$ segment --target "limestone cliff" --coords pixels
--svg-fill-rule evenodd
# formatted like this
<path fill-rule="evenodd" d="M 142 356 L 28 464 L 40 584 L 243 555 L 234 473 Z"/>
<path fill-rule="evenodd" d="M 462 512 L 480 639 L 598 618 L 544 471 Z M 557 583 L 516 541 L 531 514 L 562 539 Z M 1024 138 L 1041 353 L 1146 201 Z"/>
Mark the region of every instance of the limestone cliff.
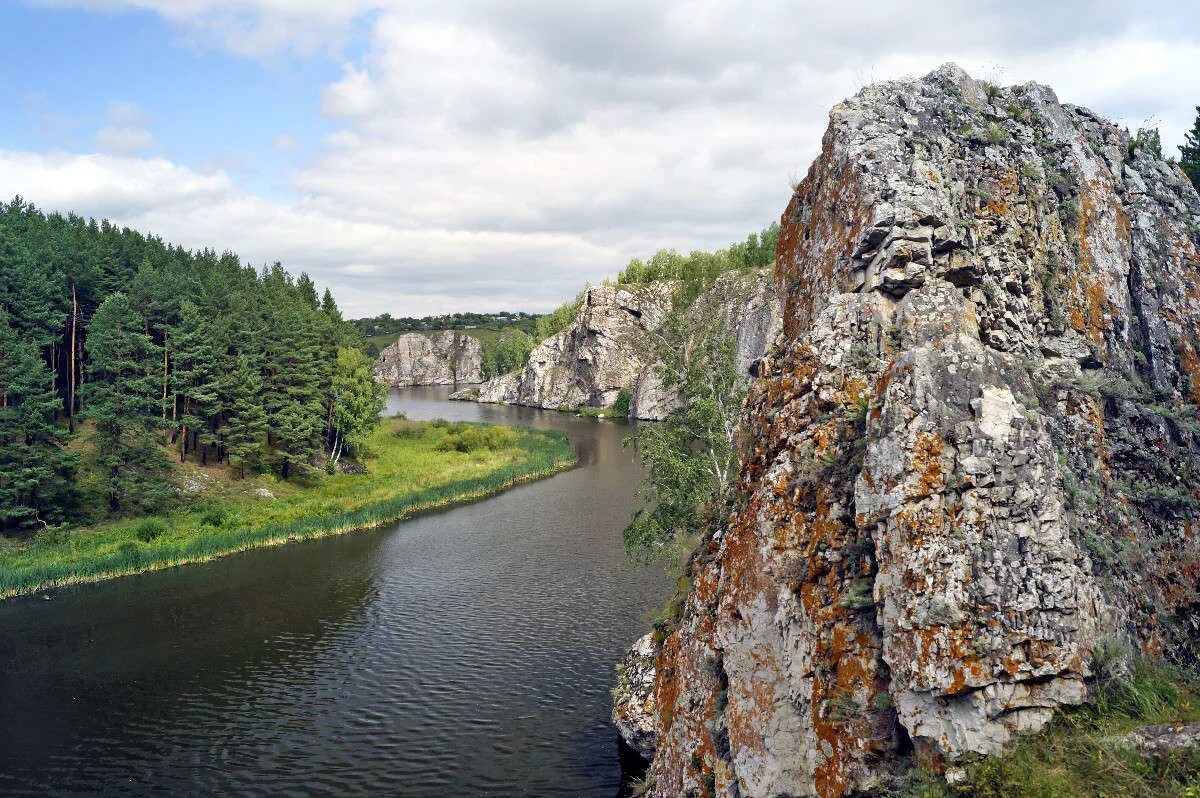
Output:
<path fill-rule="evenodd" d="M 992 753 L 1045 724 L 1057 706 L 1088 700 L 1093 648 L 1108 636 L 1129 636 L 1147 653 L 1195 663 L 1200 625 L 1200 480 L 1200 199 L 1179 169 L 1132 145 L 1127 134 L 1085 109 L 1059 103 L 1051 89 L 1033 83 L 999 90 L 948 65 L 922 79 L 873 85 L 833 109 L 822 150 L 783 214 L 776 269 L 785 303 L 783 331 L 761 362 L 743 416 L 742 468 L 721 523 L 710 529 L 690 564 L 692 586 L 680 618 L 658 647 L 653 694 L 623 704 L 654 706 L 656 752 L 651 770 L 657 795 L 834 796 L 878 790 L 897 761 L 951 762 L 970 752 Z"/>
<path fill-rule="evenodd" d="M 482 382 L 482 348 L 478 340 L 461 332 L 446 330 L 427 335 L 422 333 L 411 333 L 399 336 L 398 340 L 382 350 L 375 363 L 375 372 L 378 379 L 394 387 L 433 385 L 450 385 Z"/>
<path fill-rule="evenodd" d="M 675 285 L 667 281 L 639 285 L 604 285 L 586 289 L 576 319 L 564 330 L 536 346 L 523 370 L 488 381 L 470 396 L 480 402 L 500 402 L 546 408 L 611 406 L 622 388 L 631 392 L 630 417 L 661 420 L 678 404 L 678 393 L 664 386 L 654 366 L 654 335 L 670 311 Z M 729 272 L 719 277 L 686 311 L 689 326 L 698 331 L 718 323 L 736 337 L 739 364 L 745 369 L 764 352 L 779 325 L 781 305 L 770 273 L 763 270 L 755 272 Z"/>

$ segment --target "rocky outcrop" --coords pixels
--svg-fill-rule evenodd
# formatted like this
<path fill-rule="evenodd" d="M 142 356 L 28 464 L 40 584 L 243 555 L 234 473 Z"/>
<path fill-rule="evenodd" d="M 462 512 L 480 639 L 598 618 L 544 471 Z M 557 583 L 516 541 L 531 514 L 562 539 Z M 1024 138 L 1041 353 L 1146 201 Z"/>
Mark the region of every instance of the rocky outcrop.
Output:
<path fill-rule="evenodd" d="M 661 323 L 670 309 L 671 290 L 668 284 L 657 283 L 637 286 L 596 286 L 585 290 L 576 318 L 567 328 L 533 348 L 524 370 L 489 381 L 481 386 L 476 399 L 482 402 L 500 402 L 546 408 L 571 407 L 604 407 L 612 405 L 621 389 L 632 385 L 646 365 L 644 348 L 641 344 Z"/>
<path fill-rule="evenodd" d="M 782 333 L 761 363 L 743 414 L 742 470 L 722 522 L 711 526 L 689 566 L 692 582 L 682 617 L 657 651 L 653 703 L 657 715 L 653 779 L 658 796 L 835 796 L 879 791 L 906 756 L 949 765 L 969 753 L 994 753 L 1047 723 L 1055 708 L 1088 700 L 1093 647 L 1108 637 L 1129 637 L 1148 654 L 1195 662 L 1200 621 L 1200 422 L 1200 199 L 1179 169 L 1132 145 L 1128 135 L 1085 109 L 1062 104 L 1045 85 L 993 88 L 948 65 L 922 79 L 873 85 L 833 109 L 821 153 L 784 212 L 776 269 L 786 304 Z"/>
<path fill-rule="evenodd" d="M 375 362 L 375 373 L 378 379 L 394 387 L 433 385 L 455 385 L 461 383 L 478 383 L 483 381 L 481 344 L 477 339 L 458 331 L 446 330 L 430 334 L 412 333 L 399 336 L 396 342 L 384 348 Z"/>
<path fill-rule="evenodd" d="M 656 720 L 654 697 L 654 687 L 655 675 L 654 660 L 657 653 L 652 634 L 648 633 L 635 643 L 617 667 L 617 684 L 613 692 L 614 698 L 612 718 L 620 736 L 635 752 L 648 761 L 653 758 Z"/>
<path fill-rule="evenodd" d="M 564 330 L 536 346 L 523 370 L 493 379 L 461 398 L 547 408 L 612 406 L 622 388 L 630 392 L 630 417 L 660 420 L 679 404 L 678 390 L 667 386 L 654 364 L 655 334 L 671 310 L 675 284 L 668 281 L 639 285 L 598 286 L 586 289 L 576 319 Z M 722 324 L 736 338 L 739 364 L 744 368 L 761 356 L 779 323 L 781 307 L 772 277 L 767 270 L 752 272 L 729 272 L 719 277 L 686 311 L 689 327 L 699 332 L 714 324 Z"/>

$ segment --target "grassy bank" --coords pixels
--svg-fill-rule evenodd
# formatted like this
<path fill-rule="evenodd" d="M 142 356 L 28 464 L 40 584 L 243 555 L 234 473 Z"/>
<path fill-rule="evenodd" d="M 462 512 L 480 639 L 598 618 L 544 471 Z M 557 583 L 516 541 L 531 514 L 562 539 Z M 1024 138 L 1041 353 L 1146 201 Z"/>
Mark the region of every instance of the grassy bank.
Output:
<path fill-rule="evenodd" d="M 51 588 L 90 582 L 208 560 L 244 550 L 343 533 L 385 524 L 425 511 L 491 495 L 513 485 L 551 474 L 574 464 L 574 454 L 564 434 L 478 425 L 385 419 L 373 435 L 364 464 L 367 473 L 332 475 L 308 485 L 229 480 L 221 482 L 202 474 L 211 484 L 202 499 L 186 510 L 73 530 L 43 533 L 27 541 L 6 543 L 0 553 L 0 599 Z"/>
<path fill-rule="evenodd" d="M 1096 796 L 1120 796 L 1124 798 L 1197 798 L 1200 794 L 1200 748 L 1193 747 L 1152 755 L 1122 741 L 1134 729 L 1161 724 L 1175 725 L 1200 722 L 1200 697 L 1193 675 L 1173 667 L 1135 657 L 1123 660 L 1121 673 L 1105 678 L 1093 704 L 1059 710 L 1054 720 L 1040 733 L 1024 737 L 1012 750 L 1002 755 L 979 758 L 963 767 L 962 782 L 952 788 L 934 776 L 922 777 L 905 795 L 923 798 L 1010 798 L 1092 798 Z"/>

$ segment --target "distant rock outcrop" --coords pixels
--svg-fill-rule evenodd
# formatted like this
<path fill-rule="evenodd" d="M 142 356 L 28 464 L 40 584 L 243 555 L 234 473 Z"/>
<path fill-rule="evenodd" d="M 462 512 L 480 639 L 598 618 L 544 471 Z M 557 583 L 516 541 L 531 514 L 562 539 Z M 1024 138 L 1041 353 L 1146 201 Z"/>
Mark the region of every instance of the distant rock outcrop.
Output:
<path fill-rule="evenodd" d="M 653 697 L 618 692 L 616 707 L 652 705 L 656 716 L 651 773 L 655 796 L 834 796 L 884 793 L 894 765 L 914 753 L 927 763 L 954 763 L 967 755 L 996 753 L 1048 722 L 1056 707 L 1087 701 L 1096 645 L 1109 637 L 1129 638 L 1147 654 L 1195 663 L 1200 620 L 1200 199 L 1179 168 L 1134 145 L 1127 133 L 1083 108 L 1061 104 L 1045 85 L 994 88 L 949 65 L 921 79 L 875 84 L 834 108 L 821 153 L 784 212 L 776 267 L 785 302 L 782 334 L 761 363 L 742 418 L 741 473 L 726 511 L 708 530 L 689 567 L 692 583 L 683 611 L 656 653 Z"/>
<path fill-rule="evenodd" d="M 655 334 L 671 309 L 675 283 L 665 281 L 638 285 L 603 285 L 587 289 L 575 320 L 565 329 L 534 348 L 523 370 L 493 379 L 463 398 L 547 408 L 612 406 L 622 388 L 629 391 L 631 418 L 660 420 L 678 404 L 678 392 L 665 387 L 654 366 Z M 770 271 L 761 270 L 752 272 L 729 272 L 721 276 L 686 311 L 691 326 L 698 331 L 718 322 L 735 336 L 740 366 L 745 369 L 764 352 L 779 323 L 781 306 Z"/>
<path fill-rule="evenodd" d="M 394 387 L 433 385 L 455 385 L 465 383 L 478 383 L 483 381 L 481 344 L 477 339 L 458 331 L 446 330 L 430 334 L 412 333 L 401 335 L 394 343 L 382 349 L 375 363 L 375 372 L 378 379 Z"/>

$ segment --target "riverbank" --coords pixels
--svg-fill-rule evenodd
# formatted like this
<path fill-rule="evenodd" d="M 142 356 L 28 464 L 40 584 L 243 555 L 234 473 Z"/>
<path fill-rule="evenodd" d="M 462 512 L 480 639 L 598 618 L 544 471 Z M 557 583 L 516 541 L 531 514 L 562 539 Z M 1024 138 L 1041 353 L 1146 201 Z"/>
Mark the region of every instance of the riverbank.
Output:
<path fill-rule="evenodd" d="M 215 559 L 237 552 L 375 527 L 420 513 L 490 496 L 518 484 L 549 476 L 576 463 L 573 451 L 564 434 L 529 429 L 412 421 L 397 418 L 383 420 L 370 441 L 371 456 L 364 458 L 365 474 L 335 474 L 308 485 L 279 483 L 256 493 L 220 491 L 182 511 L 60 532 L 43 533 L 26 542 L 6 545 L 0 565 L 0 599 Z"/>

